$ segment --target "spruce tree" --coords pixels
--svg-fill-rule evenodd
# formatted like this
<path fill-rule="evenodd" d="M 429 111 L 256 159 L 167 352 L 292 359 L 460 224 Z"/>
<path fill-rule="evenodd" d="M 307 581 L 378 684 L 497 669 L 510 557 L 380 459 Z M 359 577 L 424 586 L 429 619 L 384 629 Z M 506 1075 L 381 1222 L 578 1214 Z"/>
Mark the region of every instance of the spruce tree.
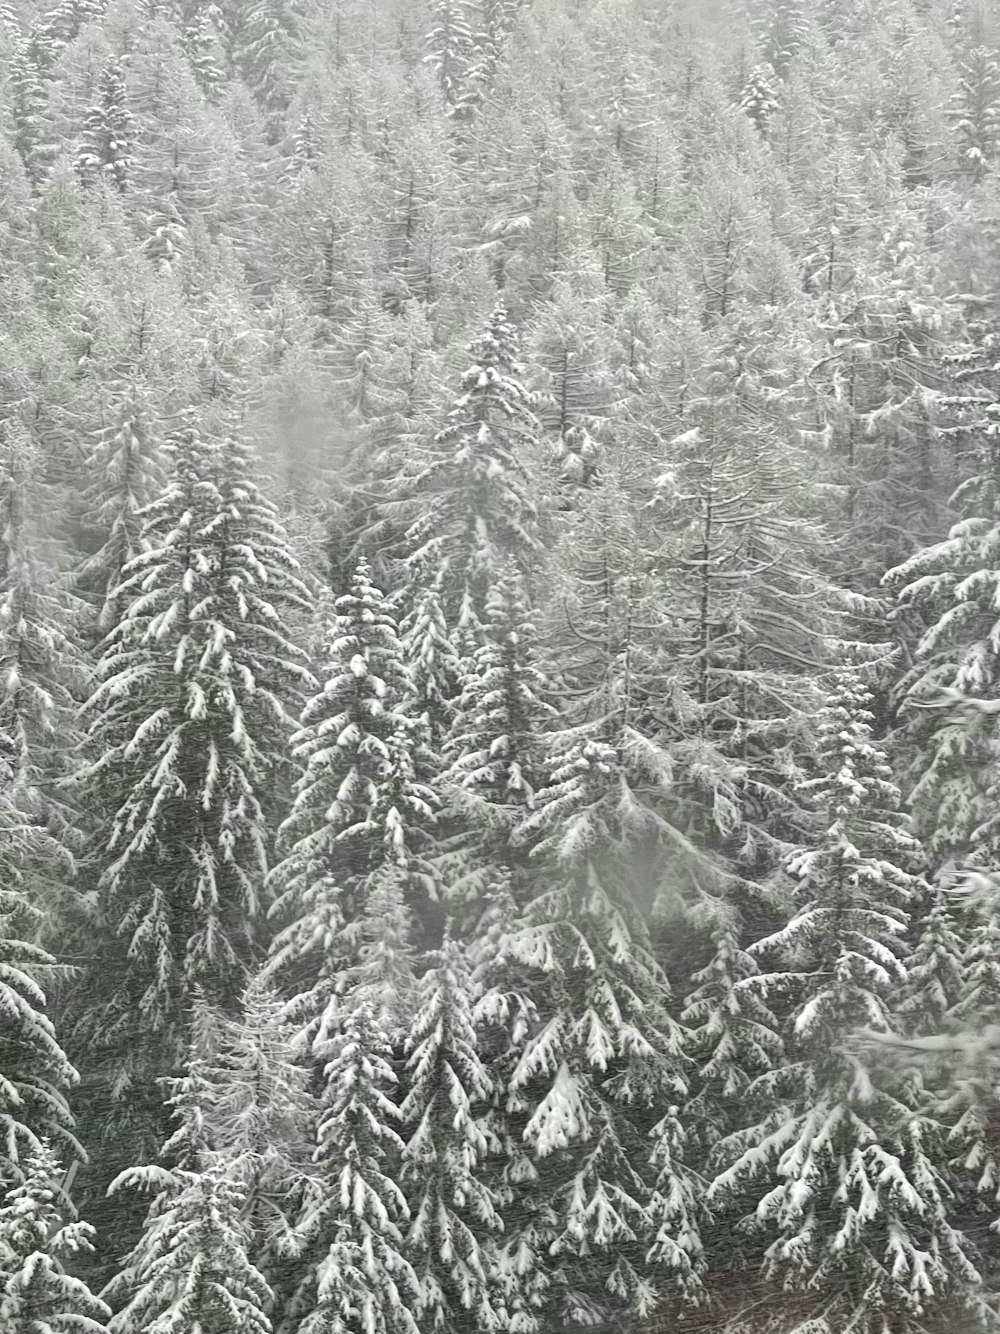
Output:
<path fill-rule="evenodd" d="M 128 105 L 124 72 L 119 61 L 112 58 L 105 67 L 98 85 L 98 100 L 86 113 L 83 131 L 76 155 L 76 168 L 84 184 L 93 184 L 100 180 L 107 180 L 122 194 L 129 188 L 132 171 L 132 113 Z"/>
<path fill-rule="evenodd" d="M 248 449 L 234 434 L 208 435 L 192 420 L 163 446 L 170 474 L 160 494 L 141 512 L 140 552 L 128 563 L 112 596 L 123 613 L 108 635 L 87 709 L 89 755 L 76 779 L 97 822 L 92 851 L 104 936 L 97 944 L 97 965 L 87 974 L 93 1005 L 80 1030 L 93 1060 L 101 1051 L 112 1064 L 118 1096 L 150 1098 L 153 1078 L 173 1071 L 186 1042 L 186 1010 L 197 987 L 213 1002 L 233 1010 L 257 953 L 272 822 L 279 811 L 288 772 L 287 744 L 301 688 L 310 681 L 288 624 L 310 604 L 274 509 L 260 494 Z"/>
<path fill-rule="evenodd" d="M 522 850 L 514 847 L 512 832 L 534 805 L 536 792 L 544 783 L 543 738 L 556 713 L 547 697 L 549 685 L 537 662 L 534 627 L 526 602 L 524 582 L 511 562 L 487 596 L 485 638 L 469 662 L 442 755 L 446 763 L 441 779 L 456 830 L 449 841 L 444 862 L 451 898 L 468 901 L 475 916 L 478 883 L 491 876 L 499 865 L 512 873 L 519 867 L 521 882 L 528 873 Z"/>
<path fill-rule="evenodd" d="M 360 1329 L 372 1334 L 418 1334 L 414 1313 L 421 1285 L 407 1256 L 404 1236 L 409 1218 L 406 1197 L 398 1183 L 403 1144 L 399 1133 L 400 1111 L 395 1099 L 396 1079 L 389 1040 L 376 1015 L 378 1000 L 362 988 L 345 1004 L 340 1031 L 323 1045 L 327 1055 L 315 1154 L 318 1185 L 307 1200 L 296 1229 L 308 1270 L 282 1327 L 298 1334 L 343 1334 Z"/>
<path fill-rule="evenodd" d="M 343 970 L 356 961 L 365 909 L 372 891 L 384 877 L 401 877 L 410 900 L 434 896 L 433 884 L 421 847 L 436 804 L 433 794 L 415 779 L 412 758 L 412 723 L 400 710 L 408 683 L 396 622 L 380 590 L 372 583 L 366 560 L 359 562 L 350 591 L 337 599 L 326 629 L 321 690 L 307 704 L 292 745 L 303 772 L 297 784 L 292 809 L 280 832 L 281 857 L 269 881 L 277 897 L 271 913 L 281 926 L 267 969 L 294 998 L 304 1037 L 311 1043 L 336 992 Z"/>
<path fill-rule="evenodd" d="M 521 827 L 539 867 L 534 893 L 500 937 L 500 957 L 520 978 L 520 990 L 531 1005 L 531 1020 L 522 1030 L 506 1080 L 506 1110 L 531 1153 L 530 1190 L 518 1190 L 507 1211 L 512 1235 L 527 1251 L 526 1263 L 544 1276 L 546 1311 L 561 1318 L 595 1320 L 601 1312 L 648 1316 L 662 1293 L 697 1297 L 702 1263 L 695 1181 L 685 1166 L 673 1106 L 686 1092 L 683 1032 L 671 1017 L 669 983 L 656 961 L 630 876 L 636 853 L 647 833 L 655 840 L 659 820 L 635 789 L 649 781 L 638 755 L 601 739 L 571 734 L 562 742 L 550 781 Z"/>
<path fill-rule="evenodd" d="M 101 1299 L 93 1294 L 85 1281 L 71 1272 L 79 1257 L 93 1251 L 93 1229 L 84 1221 L 62 1221 L 68 1205 L 58 1182 L 63 1170 L 48 1140 L 37 1143 L 25 1160 L 23 1179 L 4 1194 L 0 1206 L 0 1323 L 7 1334 L 106 1334 L 111 1311 Z"/>
<path fill-rule="evenodd" d="M 502 302 L 495 308 L 486 332 L 469 347 L 474 362 L 462 377 L 462 392 L 449 413 L 448 425 L 435 437 L 433 459 L 413 483 L 427 508 L 411 529 L 411 562 L 416 570 L 436 569 L 441 572 L 447 624 L 454 630 L 465 626 L 475 642 L 485 611 L 488 589 L 497 581 L 506 559 L 512 557 L 523 571 L 532 566 L 540 548 L 535 504 L 529 479 L 537 460 L 539 427 L 516 353 L 516 339 Z"/>
<path fill-rule="evenodd" d="M 416 1271 L 420 1286 L 414 1314 L 419 1324 L 442 1330 L 463 1330 L 471 1320 L 481 1331 L 507 1326 L 497 1244 L 503 1228 L 496 1195 L 487 1182 L 484 1165 L 492 1144 L 486 1113 L 494 1094 L 494 1083 L 482 1060 L 473 1014 L 476 996 L 464 949 L 455 941 L 447 938 L 441 950 L 426 958 L 427 967 L 420 981 L 407 1045 L 406 1094 L 400 1107 L 407 1130 L 402 1157 L 402 1178 L 409 1202 L 410 1222 L 406 1237 L 407 1254 Z"/>
<path fill-rule="evenodd" d="M 730 1162 L 711 1185 L 710 1201 L 718 1207 L 750 1194 L 758 1227 L 767 1239 L 764 1273 L 809 1298 L 811 1318 L 862 1331 L 923 1330 L 926 1313 L 945 1302 L 975 1300 L 979 1281 L 969 1244 L 948 1215 L 949 1183 L 933 1128 L 910 1101 L 911 1087 L 891 1070 L 869 1068 L 852 1048 L 851 1039 L 862 1028 L 887 1035 L 901 1032 L 897 993 L 905 977 L 900 944 L 910 905 L 923 886 L 912 868 L 918 847 L 906 831 L 885 754 L 873 738 L 870 692 L 847 670 L 838 678 L 820 718 L 818 776 L 809 786 L 817 839 L 792 855 L 786 867 L 796 886 L 797 910 L 787 926 L 753 945 L 753 955 L 776 963 L 755 981 L 762 994 L 784 992 L 793 1001 L 783 1029 L 789 1060 L 751 1085 L 747 1102 L 763 1106 L 765 1118 L 732 1134 L 718 1149 Z"/>
<path fill-rule="evenodd" d="M 271 1334 L 268 1312 L 274 1296 L 262 1275 L 248 1257 L 248 1238 L 244 1216 L 246 1199 L 244 1187 L 230 1175 L 226 1164 L 197 1142 L 203 1138 L 197 1130 L 192 1145 L 190 1119 L 195 1108 L 175 1082 L 175 1093 L 170 1103 L 181 1116 L 181 1125 L 164 1147 L 164 1156 L 176 1156 L 179 1149 L 195 1149 L 192 1166 L 145 1165 L 128 1169 L 111 1183 L 112 1195 L 123 1189 L 154 1192 L 142 1236 L 104 1292 L 119 1308 L 107 1326 L 112 1334 L 196 1334 L 220 1328 L 235 1334 Z"/>

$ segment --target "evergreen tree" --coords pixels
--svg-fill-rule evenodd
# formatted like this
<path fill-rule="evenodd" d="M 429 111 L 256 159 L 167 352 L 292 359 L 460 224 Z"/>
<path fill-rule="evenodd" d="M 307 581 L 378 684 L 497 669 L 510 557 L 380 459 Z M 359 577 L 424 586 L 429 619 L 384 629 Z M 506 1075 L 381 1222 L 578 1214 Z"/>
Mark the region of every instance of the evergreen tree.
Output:
<path fill-rule="evenodd" d="M 436 803 L 433 794 L 414 779 L 411 722 L 400 710 L 408 685 L 396 623 L 364 560 L 357 567 L 350 592 L 337 599 L 326 630 L 322 689 L 306 705 L 292 748 L 302 767 L 292 809 L 279 834 L 283 854 L 270 879 L 277 896 L 272 915 L 284 924 L 274 943 L 269 969 L 296 998 L 295 1008 L 309 1043 L 326 1024 L 324 1017 L 345 968 L 356 961 L 364 913 L 373 889 L 386 877 L 401 877 L 411 896 L 422 898 L 433 891 L 420 844 Z"/>
<path fill-rule="evenodd" d="M 288 766 L 286 748 L 298 692 L 309 680 L 286 619 L 308 608 L 308 597 L 274 510 L 259 492 L 247 447 L 233 435 L 208 436 L 192 421 L 163 446 L 170 473 L 161 493 L 141 513 L 140 549 L 112 594 L 123 613 L 108 635 L 94 691 L 87 705 L 89 757 L 77 780 L 99 821 L 93 852 L 105 932 L 89 982 L 96 1003 L 84 1024 L 92 1056 L 104 1050 L 118 1068 L 117 1087 L 123 1094 L 137 1080 L 136 1096 L 148 1096 L 153 1078 L 173 1068 L 184 1046 L 185 1012 L 195 988 L 203 987 L 210 1001 L 234 1008 L 254 956 L 268 862 L 269 825 L 279 807 Z"/>
<path fill-rule="evenodd" d="M 963 56 L 959 70 L 959 87 L 949 101 L 947 112 L 955 133 L 962 169 L 974 183 L 978 182 L 996 156 L 1000 135 L 1000 61 L 995 51 L 977 46 Z"/>
<path fill-rule="evenodd" d="M 472 979 L 461 945 L 448 938 L 440 952 L 431 955 L 420 983 L 407 1048 L 407 1091 L 401 1105 L 402 1120 L 409 1127 L 402 1156 L 402 1177 L 409 1201 L 410 1223 L 406 1238 L 407 1253 L 416 1271 L 420 1287 L 414 1314 L 418 1322 L 435 1329 L 463 1330 L 471 1319 L 482 1330 L 506 1327 L 496 1243 L 503 1227 L 495 1194 L 484 1179 L 484 1164 L 490 1149 L 490 1136 L 483 1117 L 495 1091 L 479 1052 L 473 1013 L 475 998 Z"/>
<path fill-rule="evenodd" d="M 530 395 L 521 381 L 522 368 L 516 358 L 514 334 L 502 304 L 496 307 L 486 333 L 469 348 L 474 364 L 463 374 L 463 391 L 450 412 L 448 425 L 435 437 L 435 457 L 415 482 L 418 494 L 426 499 L 426 511 L 411 530 L 412 564 L 419 569 L 437 568 L 443 573 L 442 586 L 447 589 L 446 618 L 451 627 L 481 625 L 488 589 L 497 580 L 505 559 L 512 556 L 523 570 L 531 565 L 539 549 L 536 514 L 529 481 L 539 430 Z"/>
<path fill-rule="evenodd" d="M 285 1326 L 299 1334 L 335 1334 L 360 1329 L 373 1334 L 418 1334 L 414 1313 L 421 1285 L 406 1254 L 404 1234 L 410 1217 L 405 1196 L 398 1183 L 403 1144 L 399 1132 L 400 1111 L 394 1099 L 396 1082 L 390 1043 L 375 1015 L 374 998 L 363 989 L 347 1004 L 340 1033 L 329 1039 L 315 1155 L 319 1184 L 304 1208 L 296 1229 L 308 1261 L 307 1275 L 294 1300 Z"/>
<path fill-rule="evenodd" d="M 132 166 L 132 114 L 128 105 L 124 73 L 120 63 L 112 58 L 105 67 L 98 85 L 98 101 L 86 113 L 83 133 L 76 154 L 76 169 L 85 184 L 92 184 L 99 180 L 107 180 L 122 194 L 129 188 Z"/>
<path fill-rule="evenodd" d="M 781 103 L 774 89 L 774 71 L 768 66 L 754 68 L 740 96 L 739 109 L 744 112 L 759 132 L 766 137 L 769 130 L 769 123 L 776 112 L 780 110 Z"/>
<path fill-rule="evenodd" d="M 40 1141 L 25 1160 L 23 1179 L 5 1193 L 0 1204 L 0 1322 L 8 1334 L 107 1334 L 106 1323 L 111 1313 L 105 1303 L 91 1292 L 85 1281 L 66 1270 L 74 1265 L 80 1255 L 92 1251 L 93 1228 L 81 1221 L 62 1221 L 68 1205 L 57 1181 L 62 1171 L 57 1157 L 47 1141 Z"/>
<path fill-rule="evenodd" d="M 473 37 L 467 0 L 434 0 L 433 25 L 426 38 L 428 53 L 425 59 L 433 70 L 440 84 L 447 108 L 452 111 L 465 99 L 466 79 L 473 60 Z"/>
<path fill-rule="evenodd" d="M 0 681 L 0 752 L 10 783 L 9 796 L 34 831 L 29 841 L 35 846 L 32 859 L 21 863 L 21 876 L 30 877 L 30 895 L 36 908 L 57 913 L 66 906 L 65 891 L 54 891 L 71 879 L 75 841 L 71 813 L 54 789 L 74 737 L 75 693 L 83 676 L 80 654 L 71 634 L 73 608 L 44 527 L 54 495 L 44 480 L 45 461 L 41 451 L 18 421 L 0 422 Z"/>
<path fill-rule="evenodd" d="M 545 1275 L 545 1309 L 564 1318 L 593 1320 L 603 1311 L 650 1313 L 659 1295 L 675 1290 L 696 1298 L 702 1262 L 695 1183 L 683 1161 L 673 1105 L 685 1093 L 683 1033 L 669 1015 L 669 986 L 655 958 L 635 896 L 644 892 L 630 880 L 630 868 L 647 833 L 656 840 L 657 816 L 635 789 L 654 776 L 642 772 L 641 750 L 586 737 L 565 743 L 548 784 L 521 828 L 541 866 L 535 893 L 501 938 L 501 959 L 524 974 L 521 989 L 531 1003 L 532 1020 L 523 1031 L 506 1082 L 508 1115 L 515 1118 L 531 1154 L 530 1193 L 519 1191 L 506 1212 L 527 1265 Z"/>
<path fill-rule="evenodd" d="M 0 1124 L 3 1134 L 0 1156 L 0 1183 L 11 1186 L 24 1180 L 23 1160 L 40 1147 L 44 1137 L 66 1144 L 75 1154 L 81 1152 L 72 1132 L 73 1120 L 67 1101 L 67 1091 L 78 1082 L 78 1076 L 59 1043 L 52 1020 L 46 1012 L 46 997 L 40 983 L 56 962 L 43 949 L 21 938 L 26 927 L 32 927 L 32 905 L 9 885 L 18 883 L 18 845 L 27 839 L 22 819 L 5 800 L 0 808 L 4 846 L 4 887 L 0 892 L 0 1010 L 4 1015 L 4 1031 L 0 1041 Z"/>
<path fill-rule="evenodd" d="M 523 579 L 512 564 L 487 596 L 485 638 L 469 663 L 442 756 L 449 763 L 441 778 L 449 793 L 449 804 L 460 831 L 453 836 L 446 861 L 450 896 L 477 903 L 476 883 L 491 877 L 499 866 L 512 872 L 520 865 L 523 880 L 526 869 L 522 853 L 512 842 L 513 831 L 534 805 L 536 791 L 543 785 L 544 763 L 540 744 L 556 713 L 548 698 L 548 684 L 536 661 L 535 632 L 526 603 Z"/>
<path fill-rule="evenodd" d="M 210 1092 L 205 1098 L 205 1115 L 215 1150 L 228 1173 L 245 1191 L 244 1213 L 250 1251 L 275 1283 L 282 1267 L 282 1251 L 287 1245 L 308 1177 L 311 1134 L 316 1112 L 315 1102 L 308 1092 L 308 1067 L 294 1056 L 291 1029 L 279 997 L 255 978 L 246 989 L 237 1019 L 223 1017 L 214 1051 L 206 1063 Z"/>
<path fill-rule="evenodd" d="M 248 1258 L 244 1219 L 245 1197 L 243 1187 L 229 1175 L 226 1165 L 213 1155 L 202 1152 L 197 1166 L 142 1166 L 128 1169 L 111 1183 L 112 1194 L 126 1188 L 155 1191 L 142 1236 L 104 1292 L 119 1308 L 107 1326 L 111 1334 L 194 1334 L 223 1328 L 235 1334 L 270 1334 L 271 1326 L 267 1312 L 274 1297 L 264 1278 Z M 179 1137 L 175 1133 L 163 1151 L 168 1155 Z M 178 1109 L 179 1096 L 176 1091 L 172 1103 Z"/>
<path fill-rule="evenodd" d="M 848 1044 L 859 1028 L 897 1034 L 901 1027 L 893 996 L 906 975 L 899 958 L 907 910 L 922 885 L 909 867 L 917 849 L 899 814 L 899 798 L 884 753 L 873 739 L 869 691 L 846 671 L 837 679 L 819 724 L 819 776 L 809 785 L 818 827 L 816 842 L 792 856 L 786 869 L 796 883 L 797 911 L 787 926 L 753 946 L 754 956 L 776 959 L 777 969 L 756 981 L 762 992 L 785 990 L 794 999 L 785 1030 L 789 1061 L 751 1086 L 750 1100 L 766 1099 L 765 1119 L 732 1135 L 719 1149 L 736 1159 L 714 1181 L 709 1198 L 718 1205 L 753 1189 L 756 1221 L 771 1239 L 764 1256 L 765 1271 L 800 1293 L 816 1292 L 810 1318 L 865 1331 L 924 1329 L 924 1313 L 946 1301 L 974 1300 L 979 1281 L 968 1243 L 948 1216 L 949 1185 L 928 1123 L 908 1101 L 906 1084 L 890 1072 L 866 1067 Z"/>
<path fill-rule="evenodd" d="M 98 431 L 88 467 L 93 478 L 86 496 L 86 521 L 95 529 L 100 545 L 81 562 L 78 572 L 79 589 L 96 605 L 96 629 L 103 634 L 117 622 L 123 609 L 116 602 L 125 567 L 140 553 L 141 514 L 161 484 L 155 421 L 151 421 L 151 411 L 139 386 L 132 385 L 119 394 L 111 407 L 108 424 Z"/>

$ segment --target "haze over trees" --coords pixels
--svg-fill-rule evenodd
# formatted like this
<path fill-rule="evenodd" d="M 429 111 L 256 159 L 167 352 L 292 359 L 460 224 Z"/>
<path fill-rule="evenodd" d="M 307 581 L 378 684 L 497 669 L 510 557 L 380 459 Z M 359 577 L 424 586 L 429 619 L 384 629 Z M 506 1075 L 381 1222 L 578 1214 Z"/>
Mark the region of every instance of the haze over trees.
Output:
<path fill-rule="evenodd" d="M 996 1334 L 1000 1329 L 1000 14 L 988 0 L 705 0 L 0 0 L 0 1334 L 542 1334 L 569 1329 L 735 1334 Z"/>

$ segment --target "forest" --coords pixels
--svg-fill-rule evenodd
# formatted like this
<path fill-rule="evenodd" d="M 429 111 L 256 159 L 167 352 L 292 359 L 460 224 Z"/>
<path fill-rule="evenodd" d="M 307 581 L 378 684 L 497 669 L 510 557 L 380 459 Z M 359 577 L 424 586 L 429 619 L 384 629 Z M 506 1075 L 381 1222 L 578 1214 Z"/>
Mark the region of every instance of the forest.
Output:
<path fill-rule="evenodd" d="M 1000 1334 L 1000 2 L 955 0 L 0 0 L 0 1334 Z"/>

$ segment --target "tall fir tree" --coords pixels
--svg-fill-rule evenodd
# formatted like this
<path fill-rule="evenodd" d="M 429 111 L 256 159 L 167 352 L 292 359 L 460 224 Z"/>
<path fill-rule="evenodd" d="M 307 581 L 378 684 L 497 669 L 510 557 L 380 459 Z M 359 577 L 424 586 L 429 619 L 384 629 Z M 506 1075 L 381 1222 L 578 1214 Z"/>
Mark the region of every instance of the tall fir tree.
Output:
<path fill-rule="evenodd" d="M 365 910 L 372 892 L 384 878 L 401 878 L 412 902 L 436 896 L 422 846 L 437 802 L 433 794 L 415 779 L 412 759 L 413 725 L 401 709 L 407 688 L 407 676 L 396 622 L 381 591 L 372 583 L 367 561 L 359 562 L 349 592 L 337 599 L 325 630 L 321 690 L 305 705 L 301 727 L 291 743 L 304 772 L 297 783 L 292 809 L 280 832 L 281 857 L 270 878 L 276 899 L 272 913 L 279 926 L 268 970 L 295 999 L 294 1007 L 308 1047 L 325 1024 L 324 1013 L 334 1000 L 345 969 L 356 962 Z"/>
<path fill-rule="evenodd" d="M 0 1320 L 8 1334 L 106 1334 L 111 1310 L 72 1270 L 80 1256 L 93 1251 L 93 1228 L 80 1220 L 63 1221 L 69 1206 L 59 1182 L 64 1173 L 58 1158 L 48 1141 L 42 1140 L 26 1159 L 22 1181 L 5 1192 L 0 1203 Z"/>
<path fill-rule="evenodd" d="M 272 826 L 290 779 L 287 745 L 301 691 L 311 682 L 289 622 L 308 611 L 310 598 L 273 507 L 260 493 L 248 447 L 234 434 L 208 434 L 192 420 L 163 447 L 170 473 L 161 493 L 141 512 L 140 552 L 126 566 L 113 595 L 123 613 L 108 634 L 88 706 L 88 755 L 76 779 L 96 820 L 91 854 L 103 931 L 86 981 L 94 1001 L 80 1027 L 92 1061 L 104 1056 L 115 1097 L 137 1105 L 153 1118 L 145 1133 L 159 1133 L 154 1079 L 173 1073 L 186 1045 L 187 1011 L 196 988 L 203 988 L 209 1001 L 233 1010 L 259 951 Z"/>
<path fill-rule="evenodd" d="M 817 824 L 815 841 L 794 854 L 786 867 L 796 887 L 797 909 L 787 926 L 753 945 L 755 957 L 775 960 L 775 969 L 751 980 L 763 995 L 785 993 L 791 1002 L 784 1027 L 789 1060 L 751 1085 L 747 1101 L 764 1104 L 763 1120 L 733 1133 L 719 1150 L 732 1161 L 715 1179 L 709 1197 L 717 1206 L 750 1195 L 756 1223 L 767 1240 L 764 1273 L 807 1297 L 806 1318 L 860 1331 L 923 1330 L 927 1313 L 967 1302 L 975 1310 L 983 1296 L 971 1246 L 948 1215 L 949 1181 L 932 1125 L 910 1101 L 911 1088 L 896 1073 L 864 1063 L 850 1044 L 860 1029 L 899 1034 L 898 993 L 904 978 L 901 941 L 911 903 L 923 886 L 912 868 L 918 849 L 899 812 L 900 799 L 884 753 L 873 737 L 870 691 L 847 670 L 837 678 L 819 721 L 818 774 L 809 787 Z"/>

